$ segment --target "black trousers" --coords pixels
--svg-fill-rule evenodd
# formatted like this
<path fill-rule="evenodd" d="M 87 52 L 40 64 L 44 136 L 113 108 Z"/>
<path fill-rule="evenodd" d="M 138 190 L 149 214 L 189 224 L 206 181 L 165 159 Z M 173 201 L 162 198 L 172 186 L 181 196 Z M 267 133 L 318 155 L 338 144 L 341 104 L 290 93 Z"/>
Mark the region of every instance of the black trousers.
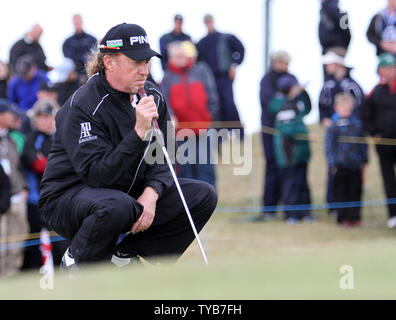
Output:
<path fill-rule="evenodd" d="M 361 169 L 353 169 L 338 167 L 334 177 L 333 189 L 334 199 L 335 202 L 344 202 L 361 201 L 362 193 L 362 173 Z M 360 212 L 361 211 L 360 207 L 352 207 L 348 208 L 337 208 L 337 223 L 350 222 L 355 222 L 360 221 L 361 217 Z"/>
<path fill-rule="evenodd" d="M 387 199 L 396 198 L 396 185 L 395 168 L 394 168 L 396 161 L 396 146 L 377 145 L 376 147 L 379 158 L 380 165 L 384 188 Z M 388 204 L 388 210 L 389 218 L 396 216 L 396 204 Z"/>
<path fill-rule="evenodd" d="M 280 169 L 281 173 L 281 178 L 282 200 L 283 204 L 288 206 L 299 205 L 311 205 L 311 199 L 309 187 L 307 180 L 307 163 L 303 164 L 300 164 L 285 168 Z M 300 220 L 311 215 L 309 208 L 305 210 L 287 210 L 285 213 L 285 219 L 292 218 Z"/>
<path fill-rule="evenodd" d="M 133 224 L 140 216 L 143 210 L 142 205 L 135 199 L 123 192 L 111 189 L 93 188 L 83 185 L 67 190 L 57 201 L 56 207 L 49 216 L 44 215 L 45 223 L 52 229 L 67 239 L 71 240 L 70 250 L 78 263 L 105 260 L 110 260 L 120 234 L 131 230 Z M 154 256 L 171 255 L 178 257 L 185 251 L 195 238 L 185 210 L 175 185 L 157 200 L 156 213 L 153 223 L 146 231 L 135 234 L 129 233 L 120 244 L 124 249 L 137 254 L 146 259 Z M 186 201 L 198 232 L 202 229 L 211 216 L 217 204 L 217 194 L 212 186 L 204 182 L 188 179 L 179 179 Z"/>
<path fill-rule="evenodd" d="M 265 159 L 266 163 L 264 181 L 263 200 L 262 202 L 264 206 L 276 206 L 280 203 L 281 199 L 281 171 L 276 162 L 273 147 L 273 136 L 266 133 L 262 133 L 262 141 Z"/>

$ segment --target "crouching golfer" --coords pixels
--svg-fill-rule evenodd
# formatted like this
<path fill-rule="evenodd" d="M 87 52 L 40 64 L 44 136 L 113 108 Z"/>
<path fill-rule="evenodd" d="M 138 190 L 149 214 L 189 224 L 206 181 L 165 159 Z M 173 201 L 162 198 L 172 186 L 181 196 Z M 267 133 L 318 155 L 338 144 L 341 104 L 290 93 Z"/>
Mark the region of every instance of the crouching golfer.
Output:
<path fill-rule="evenodd" d="M 143 159 L 148 147 L 153 118 L 156 118 L 167 141 L 167 123 L 170 119 L 164 99 L 155 86 L 146 80 L 149 73 L 148 64 L 151 57 L 160 55 L 150 48 L 146 33 L 140 26 L 124 23 L 111 28 L 99 44 L 99 51 L 93 55 L 87 65 L 89 80 L 68 99 L 56 116 L 56 133 L 41 185 L 39 205 L 46 225 L 72 242 L 63 258 L 63 265 L 70 268 L 80 263 L 107 260 L 117 261 L 124 265 L 138 256 L 146 258 L 165 255 L 181 256 L 194 239 L 194 234 L 167 164 L 150 164 Z M 217 194 L 209 184 L 189 179 L 180 179 L 180 184 L 198 232 L 202 229 L 216 207 Z M 136 93 L 143 85 L 148 96 L 141 97 Z M 128 235 L 116 245 L 119 235 L 130 231 Z"/>

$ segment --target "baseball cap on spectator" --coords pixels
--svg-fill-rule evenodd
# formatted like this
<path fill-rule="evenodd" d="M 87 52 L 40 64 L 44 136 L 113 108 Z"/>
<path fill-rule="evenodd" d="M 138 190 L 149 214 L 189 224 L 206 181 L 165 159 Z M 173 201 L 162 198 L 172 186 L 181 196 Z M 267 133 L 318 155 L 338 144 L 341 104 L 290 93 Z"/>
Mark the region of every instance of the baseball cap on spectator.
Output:
<path fill-rule="evenodd" d="M 15 70 L 16 74 L 22 77 L 26 76 L 29 72 L 32 67 L 36 65 L 32 56 L 28 55 L 23 55 L 18 59 L 16 63 Z"/>
<path fill-rule="evenodd" d="M 344 66 L 345 66 L 345 62 L 344 57 L 341 56 L 332 51 L 328 51 L 322 58 L 322 62 L 324 65 L 331 64 L 338 64 Z"/>
<path fill-rule="evenodd" d="M 33 105 L 32 109 L 27 112 L 30 117 L 35 116 L 42 114 L 45 114 L 55 116 L 55 115 L 59 108 L 59 104 L 55 101 L 50 99 L 40 99 Z"/>
<path fill-rule="evenodd" d="M 277 90 L 283 93 L 288 93 L 291 87 L 298 84 L 296 77 L 290 74 L 285 74 L 278 79 L 277 84 Z"/>
<path fill-rule="evenodd" d="M 9 112 L 7 111 L 12 112 L 13 112 L 13 106 L 11 102 L 10 102 L 6 99 L 0 99 L 0 113 Z"/>
<path fill-rule="evenodd" d="M 379 56 L 379 60 L 377 69 L 380 68 L 384 67 L 388 67 L 395 66 L 396 64 L 396 59 L 394 55 L 389 53 L 384 53 Z"/>
<path fill-rule="evenodd" d="M 146 32 L 143 28 L 135 24 L 122 23 L 113 27 L 109 30 L 101 41 L 99 45 L 100 52 L 108 53 L 111 52 L 120 52 L 133 60 L 140 61 L 148 59 L 154 56 L 162 59 L 162 55 L 151 49 L 148 40 Z"/>
<path fill-rule="evenodd" d="M 57 87 L 50 82 L 48 81 L 49 82 L 45 81 L 42 81 L 39 88 L 39 91 L 42 91 L 55 92 L 57 91 Z"/>
<path fill-rule="evenodd" d="M 174 20 L 184 21 L 183 20 L 183 18 L 181 14 L 177 14 L 174 16 Z"/>

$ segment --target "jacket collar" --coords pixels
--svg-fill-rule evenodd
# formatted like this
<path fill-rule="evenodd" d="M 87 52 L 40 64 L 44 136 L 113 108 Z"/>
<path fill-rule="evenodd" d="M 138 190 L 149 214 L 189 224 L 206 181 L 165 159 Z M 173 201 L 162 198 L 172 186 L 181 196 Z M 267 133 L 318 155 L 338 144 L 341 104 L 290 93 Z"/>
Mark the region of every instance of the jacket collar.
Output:
<path fill-rule="evenodd" d="M 112 95 L 116 96 L 120 98 L 129 100 L 130 99 L 130 95 L 128 93 L 124 92 L 122 92 L 112 87 L 108 82 L 106 78 L 104 70 L 100 70 L 102 71 L 99 71 L 99 77 L 102 84 L 108 92 Z"/>

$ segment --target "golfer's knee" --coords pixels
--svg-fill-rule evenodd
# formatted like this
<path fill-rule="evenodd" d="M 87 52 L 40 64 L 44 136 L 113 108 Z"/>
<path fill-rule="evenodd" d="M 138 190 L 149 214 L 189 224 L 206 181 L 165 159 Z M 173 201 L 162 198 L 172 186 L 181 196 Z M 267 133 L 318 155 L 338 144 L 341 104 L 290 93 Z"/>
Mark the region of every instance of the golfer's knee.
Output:
<path fill-rule="evenodd" d="M 136 221 L 139 214 L 141 210 L 139 206 L 136 201 L 132 198 L 125 194 L 123 194 L 112 198 L 102 202 L 98 207 L 96 213 L 101 216 L 107 226 L 108 227 L 114 229 L 121 229 L 130 228 L 135 220 Z"/>
<path fill-rule="evenodd" d="M 200 190 L 199 193 L 203 195 L 202 204 L 208 210 L 206 210 L 210 215 L 214 211 L 217 205 L 218 199 L 218 195 L 215 189 L 211 184 L 204 182 L 201 181 L 199 185 Z"/>

